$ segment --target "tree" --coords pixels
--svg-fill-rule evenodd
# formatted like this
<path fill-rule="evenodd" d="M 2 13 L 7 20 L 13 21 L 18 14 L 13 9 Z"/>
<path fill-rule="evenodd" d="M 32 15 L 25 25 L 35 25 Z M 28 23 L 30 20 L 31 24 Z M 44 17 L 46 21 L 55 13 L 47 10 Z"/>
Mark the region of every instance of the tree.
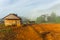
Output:
<path fill-rule="evenodd" d="M 50 22 L 51 22 L 55 23 L 56 21 L 56 13 L 52 12 L 50 16 Z"/>
<path fill-rule="evenodd" d="M 42 15 L 39 17 L 37 17 L 36 22 L 37 23 L 46 23 L 47 21 L 47 16 L 46 15 Z"/>
<path fill-rule="evenodd" d="M 60 23 L 60 16 L 57 16 L 56 19 L 56 23 Z"/>
<path fill-rule="evenodd" d="M 60 23 L 60 16 L 57 16 L 56 13 L 52 12 L 50 16 L 46 15 L 45 14 L 38 17 L 37 16 L 36 23 L 40 24 L 38 23 Z"/>
<path fill-rule="evenodd" d="M 47 17 L 48 21 L 47 23 L 56 23 L 56 17 L 57 19 L 56 13 L 52 12 L 50 16 Z"/>

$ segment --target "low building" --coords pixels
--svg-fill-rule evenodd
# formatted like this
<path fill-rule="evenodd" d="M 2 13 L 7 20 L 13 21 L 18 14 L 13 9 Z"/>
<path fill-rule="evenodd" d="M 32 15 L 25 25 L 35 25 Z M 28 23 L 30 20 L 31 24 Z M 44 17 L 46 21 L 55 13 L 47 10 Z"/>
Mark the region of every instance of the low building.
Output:
<path fill-rule="evenodd" d="M 21 18 L 19 17 L 15 14 L 10 14 L 4 17 L 4 22 L 5 26 L 8 26 L 11 25 L 9 26 L 13 25 L 17 26 L 21 26 Z"/>

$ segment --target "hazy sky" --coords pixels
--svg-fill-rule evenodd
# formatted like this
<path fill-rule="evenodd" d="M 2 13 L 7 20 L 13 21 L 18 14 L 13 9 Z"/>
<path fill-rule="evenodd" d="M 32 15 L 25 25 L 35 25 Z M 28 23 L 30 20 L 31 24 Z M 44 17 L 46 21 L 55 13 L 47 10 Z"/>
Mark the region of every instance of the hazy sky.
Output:
<path fill-rule="evenodd" d="M 19 15 L 20 16 L 24 16 L 30 18 L 34 18 L 39 16 L 43 13 L 40 13 L 40 10 L 45 10 L 50 8 L 57 4 L 60 4 L 60 0 L 0 0 L 0 18 L 5 16 L 10 13 L 15 13 Z"/>

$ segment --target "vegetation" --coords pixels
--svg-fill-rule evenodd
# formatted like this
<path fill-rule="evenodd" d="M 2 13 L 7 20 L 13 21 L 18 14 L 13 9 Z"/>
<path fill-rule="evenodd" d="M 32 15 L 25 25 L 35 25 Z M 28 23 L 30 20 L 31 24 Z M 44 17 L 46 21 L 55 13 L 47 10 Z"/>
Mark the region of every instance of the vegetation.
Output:
<path fill-rule="evenodd" d="M 5 27 L 5 26 L 0 28 L 0 40 L 60 40 L 60 24 L 34 24 L 32 25 L 27 25 L 20 27 L 15 28 L 15 25 L 14 27 L 12 26 Z"/>
<path fill-rule="evenodd" d="M 60 24 L 53 24 L 56 23 L 60 23 L 60 16 L 57 16 L 54 12 L 49 16 L 45 15 L 41 15 L 41 16 L 37 18 L 36 23 L 38 24 L 35 24 L 35 21 L 31 21 L 27 19 L 24 19 L 23 22 L 24 24 L 20 27 L 16 27 L 16 25 L 12 25 L 11 27 L 11 25 L 5 26 L 4 23 L 1 23 L 0 26 L 0 40 L 60 40 Z M 45 23 L 50 23 L 48 24 L 43 24 Z"/>
<path fill-rule="evenodd" d="M 36 23 L 40 24 L 38 23 L 60 23 L 60 16 L 57 16 L 56 13 L 52 12 L 50 16 L 46 15 L 42 15 L 39 17 L 37 17 L 36 22 Z"/>
<path fill-rule="evenodd" d="M 14 40 L 15 39 L 15 35 L 16 35 L 11 27 L 7 27 L 3 26 L 5 27 L 0 27 L 0 40 Z"/>

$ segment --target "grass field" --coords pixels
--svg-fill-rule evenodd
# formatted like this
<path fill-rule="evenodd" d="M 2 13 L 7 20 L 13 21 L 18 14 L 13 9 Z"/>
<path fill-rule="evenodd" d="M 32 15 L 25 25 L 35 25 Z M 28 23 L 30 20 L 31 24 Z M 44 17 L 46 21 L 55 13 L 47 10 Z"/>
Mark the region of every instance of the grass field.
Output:
<path fill-rule="evenodd" d="M 60 24 L 32 24 L 34 25 L 30 24 L 32 25 L 28 24 L 30 25 L 24 25 L 20 27 L 16 28 L 18 27 L 12 27 L 14 26 L 8 27 L 4 27 L 2 28 L 1 26 L 0 32 L 1 36 L 0 34 L 0 40 L 60 40 Z"/>

